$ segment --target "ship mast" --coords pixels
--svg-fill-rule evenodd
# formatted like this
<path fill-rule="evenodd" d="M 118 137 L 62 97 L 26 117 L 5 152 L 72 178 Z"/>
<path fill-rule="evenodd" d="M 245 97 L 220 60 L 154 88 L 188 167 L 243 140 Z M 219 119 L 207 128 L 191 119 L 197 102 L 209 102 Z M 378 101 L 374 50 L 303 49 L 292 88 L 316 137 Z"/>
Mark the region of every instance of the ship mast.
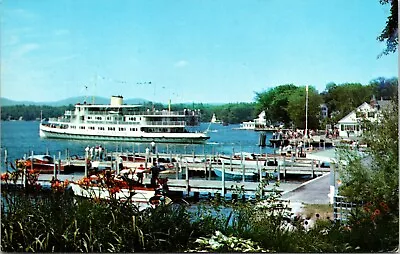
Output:
<path fill-rule="evenodd" d="M 306 110 L 305 115 L 306 119 L 305 120 L 305 134 L 307 139 L 308 137 L 308 85 L 306 85 L 306 105 L 305 112 Z"/>

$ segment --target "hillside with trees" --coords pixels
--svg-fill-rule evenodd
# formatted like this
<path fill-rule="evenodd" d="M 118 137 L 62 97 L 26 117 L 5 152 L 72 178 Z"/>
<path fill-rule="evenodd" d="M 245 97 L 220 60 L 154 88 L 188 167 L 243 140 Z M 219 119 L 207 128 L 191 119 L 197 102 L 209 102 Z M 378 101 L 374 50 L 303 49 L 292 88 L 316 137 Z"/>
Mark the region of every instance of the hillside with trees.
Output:
<path fill-rule="evenodd" d="M 267 118 L 271 124 L 283 123 L 286 127 L 305 128 L 305 121 L 306 87 L 292 84 L 282 84 L 270 89 L 266 91 L 256 93 L 256 101 L 251 103 L 232 103 L 216 105 L 214 104 L 192 103 L 188 104 L 180 103 L 171 105 L 171 110 L 180 111 L 186 109 L 199 109 L 201 114 L 201 122 L 209 122 L 214 114 L 222 121 L 227 123 L 234 124 L 252 120 L 262 111 L 266 111 Z M 398 88 L 398 78 L 390 78 L 378 77 L 366 85 L 358 83 L 345 83 L 341 84 L 331 83 L 327 84 L 325 90 L 320 93 L 312 86 L 309 86 L 308 101 L 308 127 L 312 129 L 325 128 L 326 124 L 335 124 L 342 118 L 364 102 L 369 102 L 374 95 L 378 99 L 388 100 L 397 94 Z M 43 118 L 57 117 L 63 115 L 64 111 L 73 109 L 73 104 L 66 106 L 53 106 L 25 105 L 3 106 L 1 112 L 1 120 L 23 119 L 28 121 L 40 118 L 42 113 Z M 147 108 L 161 110 L 169 107 L 167 105 L 146 101 L 142 105 Z M 323 120 L 320 115 L 320 105 L 323 103 L 327 104 L 329 111 L 329 117 Z"/>

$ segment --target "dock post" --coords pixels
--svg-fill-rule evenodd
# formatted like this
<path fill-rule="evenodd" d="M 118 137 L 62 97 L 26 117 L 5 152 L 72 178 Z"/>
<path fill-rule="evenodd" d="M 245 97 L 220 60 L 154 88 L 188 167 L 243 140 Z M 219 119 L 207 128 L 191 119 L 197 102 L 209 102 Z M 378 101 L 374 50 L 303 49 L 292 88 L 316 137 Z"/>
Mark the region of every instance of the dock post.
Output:
<path fill-rule="evenodd" d="M 315 174 L 314 173 L 314 162 L 315 162 L 313 158 L 311 166 L 311 176 L 313 179 Z"/>
<path fill-rule="evenodd" d="M 233 171 L 232 164 L 232 154 L 230 157 L 230 170 Z"/>
<path fill-rule="evenodd" d="M 280 165 L 277 166 L 278 174 L 278 181 L 280 181 Z"/>
<path fill-rule="evenodd" d="M 181 168 L 181 164 L 180 163 L 182 162 L 176 162 L 175 165 L 176 171 L 175 169 L 176 173 L 176 180 L 178 180 L 179 171 Z"/>
<path fill-rule="evenodd" d="M 146 153 L 145 156 L 145 169 L 149 168 L 147 167 L 148 165 L 148 153 Z"/>
<path fill-rule="evenodd" d="M 59 156 L 58 163 L 58 174 L 60 174 L 61 168 L 61 151 L 59 151 L 59 155 L 58 158 Z"/>
<path fill-rule="evenodd" d="M 207 179 L 207 157 L 205 153 L 204 156 L 204 165 L 205 173 L 204 171 L 205 175 L 205 179 Z"/>
<path fill-rule="evenodd" d="M 57 168 L 56 157 L 57 156 L 53 155 L 53 163 L 54 161 L 53 170 L 53 174 L 55 181 L 57 178 Z"/>
<path fill-rule="evenodd" d="M 242 168 L 242 175 L 243 173 L 242 177 L 242 181 L 245 182 L 245 165 L 243 160 L 242 162 L 242 166 L 241 164 Z"/>
<path fill-rule="evenodd" d="M 225 196 L 225 164 L 222 160 L 222 191 L 221 191 L 224 198 Z"/>
<path fill-rule="evenodd" d="M 186 181 L 186 188 L 187 194 L 188 196 L 190 192 L 189 179 L 189 170 L 187 166 L 186 165 L 186 170 L 185 168 L 186 173 L 185 177 Z"/>
<path fill-rule="evenodd" d="M 284 171 L 283 177 L 286 179 L 286 158 L 284 155 L 283 159 Z"/>
<path fill-rule="evenodd" d="M 86 153 L 85 156 L 85 164 L 84 162 L 85 168 L 84 177 L 87 177 L 88 175 L 88 168 L 87 164 L 88 160 L 88 153 Z M 112 161 L 111 162 L 112 164 Z"/>
<path fill-rule="evenodd" d="M 8 170 L 8 162 L 7 153 L 7 149 L 5 149 L 4 154 L 4 161 L 6 168 L 6 173 Z"/>
<path fill-rule="evenodd" d="M 256 163 L 257 171 L 259 174 L 259 181 L 262 182 L 262 177 L 263 179 L 262 174 L 262 170 L 260 166 L 259 165 L 259 158 L 257 155 L 256 159 Z"/>
<path fill-rule="evenodd" d="M 210 158 L 209 156 L 210 159 L 209 164 L 209 180 L 211 180 L 212 170 L 212 158 L 210 154 Z"/>

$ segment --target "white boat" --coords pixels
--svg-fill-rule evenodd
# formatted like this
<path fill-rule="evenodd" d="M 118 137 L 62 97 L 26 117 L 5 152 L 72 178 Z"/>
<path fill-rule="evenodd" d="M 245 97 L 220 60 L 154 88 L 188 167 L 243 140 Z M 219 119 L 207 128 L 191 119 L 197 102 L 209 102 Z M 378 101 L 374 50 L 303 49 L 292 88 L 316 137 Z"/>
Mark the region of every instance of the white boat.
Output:
<path fill-rule="evenodd" d="M 269 161 L 273 161 L 275 159 L 271 158 L 268 158 L 264 155 L 255 154 L 247 152 L 239 152 L 241 153 L 236 153 L 232 156 L 220 155 L 219 157 L 220 161 L 226 163 L 224 164 L 240 165 L 244 164 L 245 166 L 246 167 L 250 167 L 254 168 L 266 166 L 267 165 Z"/>
<path fill-rule="evenodd" d="M 168 179 L 160 179 L 156 186 L 149 186 L 139 183 L 133 173 L 122 174 L 127 178 L 114 178 L 112 175 L 108 176 L 106 172 L 105 174 L 94 175 L 87 177 L 85 177 L 75 182 L 69 182 L 74 195 L 92 199 L 99 199 L 106 200 L 113 199 L 124 202 L 128 200 L 133 203 L 139 206 L 146 207 L 149 205 L 158 205 L 162 196 L 168 204 L 171 200 L 163 192 L 164 187 Z"/>
<path fill-rule="evenodd" d="M 255 121 L 250 121 L 241 123 L 239 128 L 236 129 L 243 130 L 254 130 L 258 128 L 263 128 L 265 127 L 267 123 L 266 119 L 266 115 L 265 111 L 263 111 L 257 116 L 259 117 L 253 120 Z"/>
<path fill-rule="evenodd" d="M 222 124 L 222 121 L 218 119 L 217 119 L 215 114 L 213 114 L 212 117 L 211 122 L 210 120 L 211 123 Z"/>
<path fill-rule="evenodd" d="M 236 180 L 243 179 L 243 172 L 238 170 L 233 170 L 225 169 L 225 175 L 224 179 L 227 180 Z M 256 172 L 252 171 L 245 171 L 244 173 L 245 179 L 247 179 L 252 180 L 257 179 L 258 174 Z M 222 169 L 218 168 L 213 168 L 214 173 L 219 177 L 222 178 Z"/>
<path fill-rule="evenodd" d="M 160 111 L 156 110 L 145 109 L 142 105 L 123 105 L 123 96 L 112 96 L 110 104 L 103 105 L 99 104 L 76 104 L 74 111 L 66 111 L 62 117 L 41 121 L 40 126 L 40 137 L 68 139 L 98 140 L 115 141 L 149 142 L 176 143 L 204 143 L 209 137 L 206 133 L 200 132 L 189 132 L 186 128 L 186 120 L 192 114 L 185 111 L 180 112 L 165 110 Z"/>

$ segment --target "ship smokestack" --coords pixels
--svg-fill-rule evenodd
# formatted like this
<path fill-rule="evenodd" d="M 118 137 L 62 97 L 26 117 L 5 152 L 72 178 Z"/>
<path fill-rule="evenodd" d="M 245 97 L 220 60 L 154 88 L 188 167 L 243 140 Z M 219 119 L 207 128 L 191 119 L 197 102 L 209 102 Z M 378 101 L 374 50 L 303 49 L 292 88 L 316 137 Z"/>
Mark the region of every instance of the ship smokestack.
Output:
<path fill-rule="evenodd" d="M 123 105 L 123 97 L 121 96 L 111 96 L 111 101 L 110 105 L 113 106 L 118 106 Z"/>

